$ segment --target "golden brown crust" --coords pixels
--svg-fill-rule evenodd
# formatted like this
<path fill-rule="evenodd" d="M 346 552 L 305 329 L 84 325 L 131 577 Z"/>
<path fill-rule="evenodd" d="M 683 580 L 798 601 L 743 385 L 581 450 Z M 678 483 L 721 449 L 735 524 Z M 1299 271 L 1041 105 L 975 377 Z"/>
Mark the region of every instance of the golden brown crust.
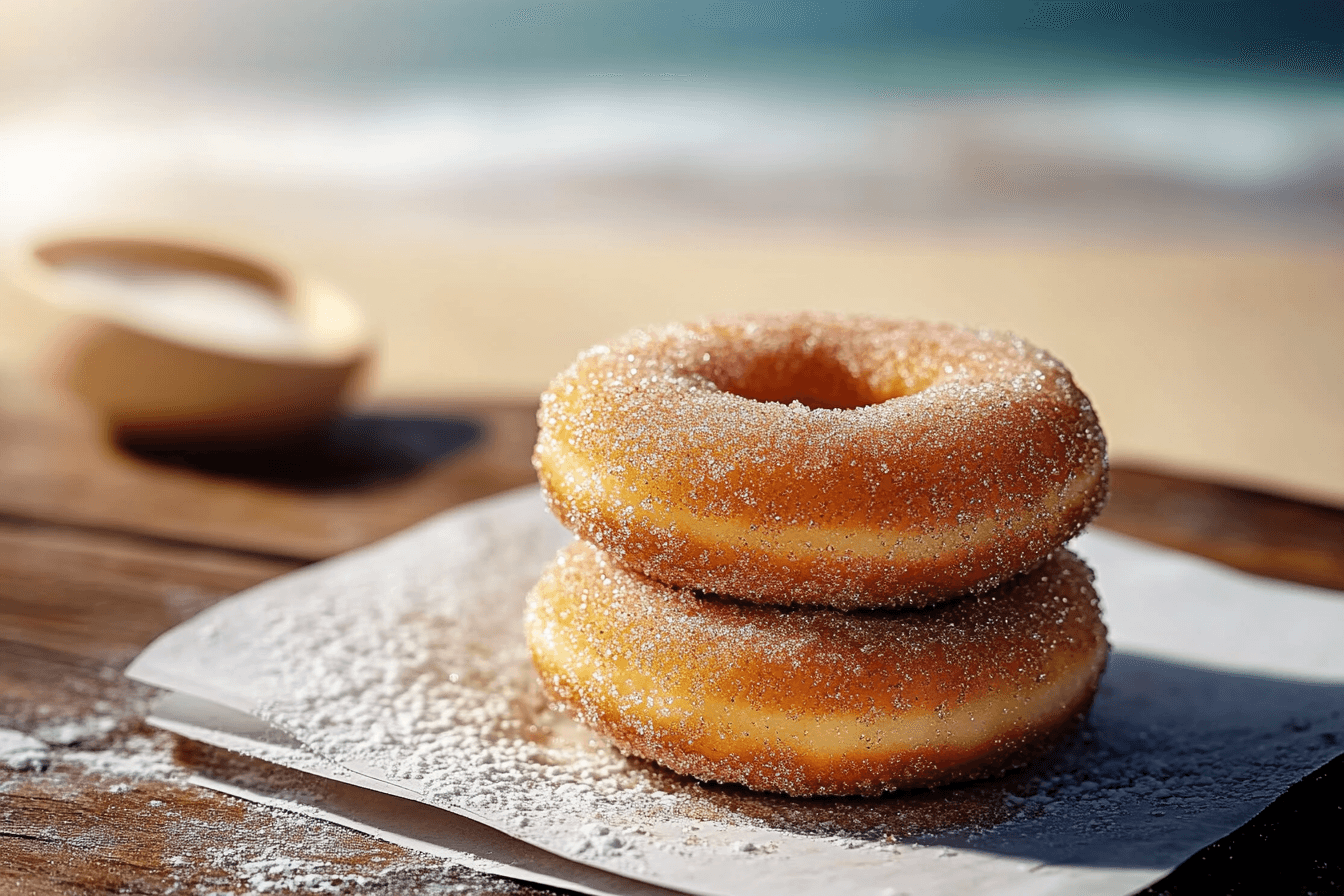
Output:
<path fill-rule="evenodd" d="M 1038 753 L 1090 705 L 1108 648 L 1089 569 L 1068 551 L 1059 550 L 1036 569 L 990 592 L 926 609 L 856 611 L 764 606 L 695 595 L 623 569 L 603 552 L 581 541 L 561 552 L 528 598 L 527 637 L 544 687 L 576 719 L 611 738 L 620 749 L 692 776 L 794 795 L 869 794 L 988 776 L 1019 765 Z"/>
<path fill-rule="evenodd" d="M 1107 490 L 1105 442 L 1091 406 L 1059 361 L 1016 338 L 935 324 L 814 314 L 722 319 L 637 332 L 584 353 L 543 395 L 534 461 L 548 504 L 567 527 L 618 557 L 622 564 L 664 582 L 765 603 L 809 603 L 840 607 L 922 605 L 993 586 L 1038 564 L 1052 549 L 1077 533 L 1099 511 Z"/>

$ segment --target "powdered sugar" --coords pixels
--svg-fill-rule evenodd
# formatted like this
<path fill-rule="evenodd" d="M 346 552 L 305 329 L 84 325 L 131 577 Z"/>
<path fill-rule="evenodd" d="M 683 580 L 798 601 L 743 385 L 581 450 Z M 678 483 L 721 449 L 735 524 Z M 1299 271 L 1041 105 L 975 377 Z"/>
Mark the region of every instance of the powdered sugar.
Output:
<path fill-rule="evenodd" d="M 173 760 L 170 752 L 153 737 L 138 735 L 126 739 L 113 750 L 66 750 L 60 754 L 61 760 L 81 766 L 85 772 L 141 780 L 169 780 L 182 777 L 182 770 Z"/>
<path fill-rule="evenodd" d="M 8 729 L 0 729 L 0 764 L 16 771 L 39 771 L 45 769 L 50 760 L 50 754 L 45 743 L 20 732 Z"/>
<path fill-rule="evenodd" d="M 280 892 L 295 892 L 340 893 L 352 886 L 367 884 L 370 879 L 361 875 L 323 873 L 326 869 L 325 863 L 308 861 L 300 859 L 280 857 L 243 862 L 238 865 L 238 871 L 250 889 L 257 893 Z"/>
<path fill-rule="evenodd" d="M 91 716 L 81 719 L 67 720 L 45 724 L 34 730 L 34 735 L 48 744 L 66 746 L 74 745 L 86 741 L 98 739 L 112 732 L 117 726 L 119 720 L 112 716 Z"/>

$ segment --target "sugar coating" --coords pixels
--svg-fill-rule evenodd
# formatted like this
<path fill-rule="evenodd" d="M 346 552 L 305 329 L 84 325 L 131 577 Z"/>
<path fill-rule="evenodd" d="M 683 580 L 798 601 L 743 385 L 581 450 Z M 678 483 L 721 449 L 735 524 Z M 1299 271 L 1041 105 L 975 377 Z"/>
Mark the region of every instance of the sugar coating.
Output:
<path fill-rule="evenodd" d="M 1106 445 L 1092 406 L 1057 359 L 1015 337 L 930 323 L 808 313 L 719 319 L 634 332 L 583 353 L 542 396 L 534 464 L 550 507 L 566 526 L 631 568 L 667 583 L 759 602 L 841 607 L 925 605 L 964 593 L 984 591 L 1033 567 L 1096 516 L 1107 493 Z"/>
<path fill-rule="evenodd" d="M 561 552 L 529 596 L 525 631 L 544 689 L 580 722 L 608 736 L 622 750 L 699 778 L 794 795 L 868 794 L 988 776 L 1022 764 L 1042 751 L 1089 707 L 1107 655 L 1105 632 L 1089 569 L 1066 549 L 1053 553 L 1040 567 L 992 591 L 924 609 L 840 611 L 829 608 L 792 608 L 737 602 L 670 587 L 624 569 L 599 549 L 580 541 Z"/>

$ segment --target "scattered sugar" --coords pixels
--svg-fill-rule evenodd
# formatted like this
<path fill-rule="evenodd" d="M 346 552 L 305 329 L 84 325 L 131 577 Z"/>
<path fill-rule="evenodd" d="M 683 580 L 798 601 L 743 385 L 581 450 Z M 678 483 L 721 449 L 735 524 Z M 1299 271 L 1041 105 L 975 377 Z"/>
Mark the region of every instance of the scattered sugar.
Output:
<path fill-rule="evenodd" d="M 85 719 L 41 725 L 30 735 L 7 729 L 0 729 L 0 765 L 18 771 L 46 771 L 54 765 L 75 766 L 82 772 L 140 781 L 180 780 L 185 774 L 171 756 L 171 738 L 163 733 L 135 734 L 121 738 L 109 748 L 96 750 L 71 748 L 64 742 L 77 743 L 105 736 L 117 728 L 116 717 L 95 716 Z M 122 781 L 109 786 L 110 792 L 123 793 L 133 789 L 133 784 Z"/>
<path fill-rule="evenodd" d="M 40 726 L 34 730 L 33 735 L 51 745 L 68 746 L 87 741 L 96 740 L 107 735 L 117 727 L 118 719 L 111 716 L 92 716 L 84 719 L 63 721 Z"/>
<path fill-rule="evenodd" d="M 326 864 L 293 858 L 278 858 L 245 862 L 238 864 L 238 873 L 252 891 L 260 893 L 301 891 L 323 893 L 341 893 L 351 888 L 368 884 L 373 879 L 360 875 L 347 873 L 335 874 L 327 870 Z"/>
<path fill-rule="evenodd" d="M 50 762 L 50 751 L 45 743 L 21 732 L 9 729 L 0 729 L 0 763 L 14 771 L 44 771 Z"/>
<path fill-rule="evenodd" d="M 61 752 L 60 761 L 79 765 L 85 772 L 141 780 L 170 780 L 182 777 L 182 769 L 173 760 L 171 754 L 165 747 L 166 741 L 155 737 L 139 735 L 127 738 L 113 750 L 88 750 L 72 749 Z"/>

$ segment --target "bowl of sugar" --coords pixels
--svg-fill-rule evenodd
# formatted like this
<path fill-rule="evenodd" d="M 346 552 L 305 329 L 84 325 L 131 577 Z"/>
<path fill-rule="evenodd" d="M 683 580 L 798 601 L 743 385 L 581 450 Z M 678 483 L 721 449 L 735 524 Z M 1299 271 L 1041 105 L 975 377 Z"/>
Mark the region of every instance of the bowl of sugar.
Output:
<path fill-rule="evenodd" d="M 301 275 L 274 261 L 212 241 L 152 234 L 103 232 L 47 236 L 28 243 L 9 266 L 11 282 L 32 297 L 66 310 L 78 323 L 58 354 L 56 378 L 105 421 L 113 437 L 126 444 L 242 446 L 301 436 L 315 431 L 338 415 L 348 391 L 372 355 L 372 337 L 362 312 L 349 298 L 317 278 Z"/>

